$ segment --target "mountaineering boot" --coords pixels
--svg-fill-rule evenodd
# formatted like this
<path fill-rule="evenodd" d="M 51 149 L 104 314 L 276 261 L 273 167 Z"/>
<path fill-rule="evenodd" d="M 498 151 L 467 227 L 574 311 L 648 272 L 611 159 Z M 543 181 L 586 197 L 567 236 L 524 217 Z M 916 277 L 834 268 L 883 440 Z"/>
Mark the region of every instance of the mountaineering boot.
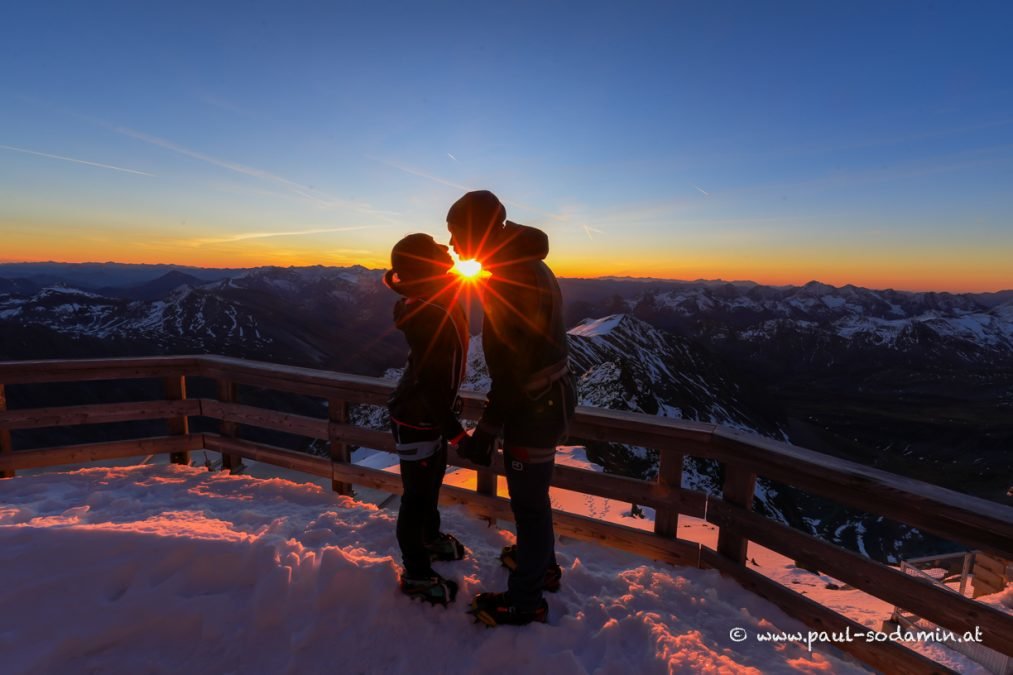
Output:
<path fill-rule="evenodd" d="M 539 604 L 535 609 L 526 610 L 518 608 L 512 601 L 506 593 L 496 593 L 488 592 L 479 594 L 473 599 L 469 611 L 476 619 L 490 627 L 498 625 L 524 625 L 534 622 L 547 623 L 548 613 L 548 606 L 545 600 L 541 599 Z"/>
<path fill-rule="evenodd" d="M 559 592 L 561 583 L 561 567 L 557 564 L 553 563 L 547 569 L 543 581 L 542 589 L 548 592 Z M 500 562 L 512 572 L 517 568 L 516 551 L 516 545 L 511 545 L 503 548 L 500 557 Z"/>
<path fill-rule="evenodd" d="M 414 576 L 402 575 L 400 581 L 400 588 L 403 593 L 413 598 L 418 598 L 432 604 L 441 604 L 446 607 L 448 603 L 455 600 L 459 586 L 455 581 L 444 578 L 434 571 L 430 570 L 426 575 Z"/>
<path fill-rule="evenodd" d="M 428 552 L 431 561 L 454 561 L 463 559 L 466 553 L 465 549 L 461 542 L 452 535 L 441 532 L 432 540 L 425 543 L 424 545 Z"/>

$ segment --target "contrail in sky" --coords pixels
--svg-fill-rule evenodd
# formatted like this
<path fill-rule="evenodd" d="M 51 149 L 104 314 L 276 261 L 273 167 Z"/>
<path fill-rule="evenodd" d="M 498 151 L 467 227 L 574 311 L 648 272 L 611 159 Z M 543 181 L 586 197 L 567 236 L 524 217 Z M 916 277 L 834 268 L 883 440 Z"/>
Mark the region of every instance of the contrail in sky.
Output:
<path fill-rule="evenodd" d="M 448 152 L 447 154 L 454 162 L 458 161 L 456 157 L 452 154 Z"/>
<path fill-rule="evenodd" d="M 366 157 L 373 160 L 412 175 L 427 179 L 443 185 L 467 192 L 472 189 L 461 185 L 407 166 L 392 161 L 371 157 Z"/>
<path fill-rule="evenodd" d="M 243 233 L 227 237 L 219 238 L 196 239 L 191 243 L 198 245 L 220 243 L 228 243 L 252 239 L 256 239 L 287 236 L 294 236 L 327 233 L 343 232 L 370 229 L 376 229 L 369 226 L 357 226 L 353 227 L 323 228 L 295 231 L 267 232 L 259 232 Z"/>
<path fill-rule="evenodd" d="M 703 194 L 705 196 L 710 196 L 710 193 L 705 190 L 697 185 L 693 185 L 693 187 Z"/>
<path fill-rule="evenodd" d="M 156 175 L 150 173 L 101 163 L 52 154 L 6 145 L 0 145 L 0 148 L 13 151 L 49 158 L 107 169 L 134 174 L 153 177 Z"/>
<path fill-rule="evenodd" d="M 332 197 L 316 191 L 309 187 L 264 170 L 225 160 L 208 155 L 177 144 L 165 139 L 153 136 L 125 127 L 113 127 L 116 132 L 152 145 L 158 146 L 176 153 L 245 175 L 277 183 L 285 186 L 293 193 L 324 206 L 334 206 L 351 207 L 363 212 L 369 212 L 369 205 Z"/>

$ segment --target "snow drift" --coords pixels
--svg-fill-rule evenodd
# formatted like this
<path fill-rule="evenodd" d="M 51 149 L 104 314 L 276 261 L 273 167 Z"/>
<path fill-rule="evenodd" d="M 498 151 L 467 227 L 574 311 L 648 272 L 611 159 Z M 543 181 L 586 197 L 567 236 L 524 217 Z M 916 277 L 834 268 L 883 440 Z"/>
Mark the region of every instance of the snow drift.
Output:
<path fill-rule="evenodd" d="M 773 673 L 863 671 L 838 654 L 808 653 L 802 646 L 731 642 L 729 630 L 806 630 L 775 607 L 714 572 L 668 566 L 593 545 L 563 541 L 558 550 L 564 576 L 562 592 L 549 596 L 550 624 L 489 629 L 473 622 L 463 609 L 477 590 L 504 588 L 507 574 L 496 559 L 501 546 L 512 542 L 512 535 L 454 508 L 444 508 L 444 528 L 458 535 L 472 551 L 465 561 L 437 564 L 438 570 L 462 583 L 462 598 L 447 609 L 412 602 L 398 592 L 394 513 L 333 494 L 313 484 L 228 475 L 179 466 L 96 467 L 0 480 L 0 552 L 6 581 L 1 588 L 0 646 L 8 673 L 99 672 L 164 673 L 344 672 Z"/>

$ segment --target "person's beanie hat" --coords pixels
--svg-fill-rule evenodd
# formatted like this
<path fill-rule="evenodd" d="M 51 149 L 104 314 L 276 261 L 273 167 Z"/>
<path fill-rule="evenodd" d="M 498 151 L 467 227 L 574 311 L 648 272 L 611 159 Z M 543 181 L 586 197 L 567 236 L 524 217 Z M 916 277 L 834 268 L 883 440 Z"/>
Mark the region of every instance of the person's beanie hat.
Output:
<path fill-rule="evenodd" d="M 391 253 L 391 269 L 402 282 L 409 282 L 430 279 L 437 277 L 450 269 L 453 265 L 453 261 L 446 248 L 440 245 L 429 235 L 421 233 L 407 235 L 393 246 Z"/>
<path fill-rule="evenodd" d="M 506 209 L 497 197 L 491 192 L 487 190 L 470 191 L 456 201 L 450 208 L 447 215 L 448 224 L 459 226 L 466 226 L 468 230 L 477 233 L 483 233 L 497 226 L 502 226 L 506 218 Z"/>

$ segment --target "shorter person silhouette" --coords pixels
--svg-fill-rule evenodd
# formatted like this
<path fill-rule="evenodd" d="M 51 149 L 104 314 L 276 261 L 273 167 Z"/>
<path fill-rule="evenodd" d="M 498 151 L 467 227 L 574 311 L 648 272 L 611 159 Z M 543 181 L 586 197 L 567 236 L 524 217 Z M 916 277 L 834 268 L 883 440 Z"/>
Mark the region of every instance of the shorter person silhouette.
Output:
<path fill-rule="evenodd" d="M 403 490 L 396 531 L 404 566 L 400 587 L 405 594 L 445 605 L 456 598 L 457 584 L 434 571 L 431 566 L 432 560 L 460 560 L 466 551 L 455 537 L 440 531 L 439 494 L 446 468 L 448 441 L 455 444 L 465 434 L 458 418 L 459 405 L 458 389 L 465 372 L 469 334 L 465 312 L 457 299 L 456 280 L 449 273 L 453 263 L 446 246 L 439 245 L 427 234 L 411 234 L 397 243 L 391 251 L 391 269 L 384 277 L 384 284 L 401 295 L 394 308 L 395 325 L 406 337 L 410 350 L 408 361 L 403 374 L 388 402 L 392 431 L 399 456 Z"/>

